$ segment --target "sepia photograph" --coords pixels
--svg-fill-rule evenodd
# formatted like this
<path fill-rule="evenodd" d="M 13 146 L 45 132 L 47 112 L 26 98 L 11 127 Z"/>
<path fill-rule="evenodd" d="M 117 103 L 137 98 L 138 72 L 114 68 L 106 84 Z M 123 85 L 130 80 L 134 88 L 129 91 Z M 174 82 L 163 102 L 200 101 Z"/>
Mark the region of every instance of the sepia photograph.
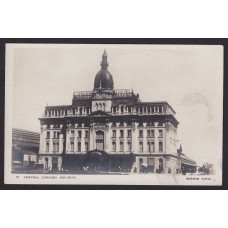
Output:
<path fill-rule="evenodd" d="M 5 172 L 4 183 L 11 184 L 116 185 L 159 185 L 222 186 L 223 92 L 223 83 L 224 51 L 222 45 L 175 45 L 91 44 L 15 44 L 6 44 L 5 113 Z"/>

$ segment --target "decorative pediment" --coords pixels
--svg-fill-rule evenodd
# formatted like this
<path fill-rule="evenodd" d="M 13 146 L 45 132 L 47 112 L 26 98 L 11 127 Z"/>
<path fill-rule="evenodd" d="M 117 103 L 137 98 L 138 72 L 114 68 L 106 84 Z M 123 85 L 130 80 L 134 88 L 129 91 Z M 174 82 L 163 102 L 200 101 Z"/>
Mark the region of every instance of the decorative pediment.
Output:
<path fill-rule="evenodd" d="M 94 117 L 98 116 L 96 117 L 103 116 L 111 116 L 111 115 L 103 111 L 99 110 L 94 112 L 93 112 L 88 116 L 96 116 Z"/>

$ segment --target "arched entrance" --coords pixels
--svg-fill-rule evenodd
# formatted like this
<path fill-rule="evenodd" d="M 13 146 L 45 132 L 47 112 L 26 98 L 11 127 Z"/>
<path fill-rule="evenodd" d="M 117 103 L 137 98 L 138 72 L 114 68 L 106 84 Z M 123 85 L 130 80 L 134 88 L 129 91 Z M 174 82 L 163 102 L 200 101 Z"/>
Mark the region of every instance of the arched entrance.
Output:
<path fill-rule="evenodd" d="M 104 151 L 104 132 L 100 130 L 96 132 L 96 149 L 102 151 Z"/>
<path fill-rule="evenodd" d="M 99 172 L 105 172 L 109 171 L 109 158 L 105 151 L 94 150 L 96 151 L 89 151 L 86 156 L 86 159 L 84 160 L 86 169 L 88 169 L 87 171 L 94 173 Z"/>

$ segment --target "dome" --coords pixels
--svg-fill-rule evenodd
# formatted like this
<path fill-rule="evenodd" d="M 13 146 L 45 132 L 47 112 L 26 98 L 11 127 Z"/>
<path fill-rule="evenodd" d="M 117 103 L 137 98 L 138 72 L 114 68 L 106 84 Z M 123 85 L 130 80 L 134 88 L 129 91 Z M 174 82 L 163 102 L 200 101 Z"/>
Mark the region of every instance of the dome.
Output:
<path fill-rule="evenodd" d="M 108 70 L 106 69 L 101 69 L 97 74 L 95 78 L 94 85 L 94 89 L 100 89 L 98 88 L 108 89 L 112 89 L 114 88 L 114 84 L 112 76 Z"/>
<path fill-rule="evenodd" d="M 107 57 L 106 51 L 105 50 L 102 57 L 101 68 L 101 69 L 97 74 L 94 81 L 94 89 L 113 89 L 114 87 L 113 77 L 112 77 L 111 73 L 107 70 L 108 66 Z"/>

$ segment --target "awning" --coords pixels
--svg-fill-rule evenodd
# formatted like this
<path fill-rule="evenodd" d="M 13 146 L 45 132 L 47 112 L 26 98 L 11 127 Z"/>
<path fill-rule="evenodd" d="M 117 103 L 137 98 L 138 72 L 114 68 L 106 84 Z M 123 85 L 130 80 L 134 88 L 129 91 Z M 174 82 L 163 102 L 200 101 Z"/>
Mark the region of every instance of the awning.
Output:
<path fill-rule="evenodd" d="M 185 165 L 195 167 L 199 167 L 195 164 L 193 164 L 185 162 L 181 162 L 181 166 L 182 164 Z"/>
<path fill-rule="evenodd" d="M 13 164 L 22 164 L 22 162 L 18 161 L 13 161 Z"/>
<path fill-rule="evenodd" d="M 142 163 L 141 165 L 147 167 L 147 164 L 146 163 Z"/>

